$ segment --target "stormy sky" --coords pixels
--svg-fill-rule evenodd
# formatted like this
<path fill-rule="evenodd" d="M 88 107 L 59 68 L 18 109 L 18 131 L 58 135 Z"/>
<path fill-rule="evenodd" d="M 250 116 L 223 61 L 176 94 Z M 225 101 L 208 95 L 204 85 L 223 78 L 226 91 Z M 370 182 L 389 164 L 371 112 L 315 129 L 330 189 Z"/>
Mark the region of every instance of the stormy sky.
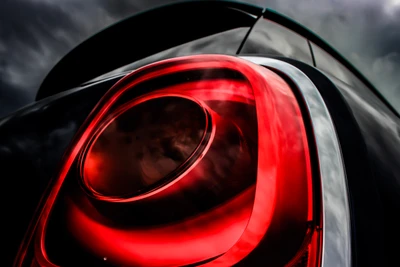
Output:
<path fill-rule="evenodd" d="M 156 6 L 177 1 L 171 0 L 12 0 L 0 0 L 0 118 L 32 102 L 42 81 L 53 66 L 69 51 L 88 37 L 115 22 L 134 14 Z M 274 9 L 294 19 L 315 32 L 331 44 L 357 67 L 373 82 L 398 111 L 400 108 L 400 0 L 253 0 L 248 0 L 245 2 Z"/>

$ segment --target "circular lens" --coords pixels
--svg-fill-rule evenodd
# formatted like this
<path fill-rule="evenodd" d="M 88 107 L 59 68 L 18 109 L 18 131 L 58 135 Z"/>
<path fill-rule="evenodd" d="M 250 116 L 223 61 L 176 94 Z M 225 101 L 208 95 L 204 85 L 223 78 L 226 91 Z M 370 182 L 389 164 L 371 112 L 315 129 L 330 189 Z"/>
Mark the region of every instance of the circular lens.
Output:
<path fill-rule="evenodd" d="M 207 129 L 207 112 L 200 104 L 188 98 L 175 96 L 163 96 L 125 107 L 107 123 L 89 146 L 81 168 L 84 186 L 94 195 L 121 198 L 130 197 L 150 191 L 174 179 L 192 160 L 192 156 L 204 140 Z"/>

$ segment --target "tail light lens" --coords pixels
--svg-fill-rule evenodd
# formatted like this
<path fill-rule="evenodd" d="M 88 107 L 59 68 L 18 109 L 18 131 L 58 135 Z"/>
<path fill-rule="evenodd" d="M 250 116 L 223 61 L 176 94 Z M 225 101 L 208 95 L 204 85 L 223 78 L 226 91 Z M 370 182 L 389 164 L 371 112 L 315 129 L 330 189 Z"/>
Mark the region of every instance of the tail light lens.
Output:
<path fill-rule="evenodd" d="M 252 63 L 234 57 L 218 55 L 200 55 L 167 60 L 146 66 L 128 75 L 111 88 L 95 108 L 75 138 L 43 204 L 39 215 L 22 246 L 16 262 L 17 266 L 179 266 L 191 265 L 220 266 L 244 265 L 255 260 L 262 265 L 275 266 L 318 266 L 319 235 L 314 217 L 313 192 L 310 157 L 304 123 L 298 103 L 289 85 L 273 72 Z"/>

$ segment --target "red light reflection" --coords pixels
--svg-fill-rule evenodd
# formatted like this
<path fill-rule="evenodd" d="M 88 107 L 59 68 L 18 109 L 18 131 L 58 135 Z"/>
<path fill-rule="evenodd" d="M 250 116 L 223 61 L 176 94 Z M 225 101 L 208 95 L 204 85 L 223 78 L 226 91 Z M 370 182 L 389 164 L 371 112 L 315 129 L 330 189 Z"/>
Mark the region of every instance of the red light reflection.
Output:
<path fill-rule="evenodd" d="M 163 181 L 167 177 L 173 175 L 182 177 L 184 170 L 188 171 L 197 164 L 196 157 L 206 153 L 214 137 L 216 118 L 212 121 L 212 114 L 206 110 L 203 104 L 184 95 L 163 93 L 147 95 L 128 103 L 109 116 L 110 120 L 101 128 L 82 160 L 82 180 L 89 193 L 99 199 L 118 202 L 127 202 L 143 198 L 158 193 L 161 188 L 153 187 Z M 176 182 L 178 178 L 165 181 L 163 187 L 169 186 Z"/>
<path fill-rule="evenodd" d="M 84 248 L 98 258 L 106 258 L 109 263 L 128 266 L 176 266 L 197 263 L 204 260 L 204 266 L 232 266 L 247 257 L 258 246 L 263 244 L 268 233 L 285 231 L 291 227 L 278 222 L 289 221 L 293 224 L 303 224 L 313 219 L 311 171 L 306 134 L 300 109 L 290 87 L 277 75 L 271 71 L 244 60 L 229 56 L 215 55 L 198 55 L 168 60 L 152 64 L 137 70 L 120 81 L 103 97 L 77 135 L 42 211 L 38 226 L 35 242 L 35 260 L 42 266 L 54 266 L 46 252 L 46 231 L 50 214 L 65 179 L 79 154 L 104 120 L 116 108 L 115 104 L 128 90 L 134 90 L 136 85 L 163 75 L 191 70 L 206 70 L 221 68 L 233 70 L 243 75 L 246 79 L 216 79 L 193 81 L 185 81 L 159 89 L 157 93 L 186 95 L 205 103 L 215 112 L 228 103 L 238 103 L 251 106 L 255 111 L 256 126 L 249 131 L 247 126 L 253 118 L 240 118 L 233 121 L 243 136 L 252 136 L 256 138 L 255 149 L 251 143 L 251 138 L 245 140 L 246 145 L 256 154 L 248 160 L 254 161 L 256 177 L 252 186 L 248 187 L 211 209 L 205 210 L 194 216 L 166 224 L 141 226 L 137 225 L 120 228 L 104 222 L 109 219 L 102 213 L 97 211 L 94 202 L 82 194 L 80 202 L 73 201 L 67 197 L 66 210 L 69 231 Z M 214 186 L 201 188 L 207 191 L 210 188 L 223 192 L 218 183 L 212 184 L 214 178 L 200 172 L 197 176 Z M 218 170 L 219 162 L 225 159 L 217 154 L 210 159 L 208 164 Z M 170 186 L 170 192 L 184 193 L 176 182 Z M 201 200 L 201 194 L 197 195 L 191 191 L 189 195 L 194 195 Z M 194 167 L 185 174 L 200 170 Z M 97 214 L 96 216 L 89 215 L 88 209 Z M 154 191 L 154 197 L 158 196 L 161 191 Z M 253 179 L 243 175 L 242 180 Z M 286 242 L 286 240 L 276 240 L 273 242 Z M 157 205 L 157 200 L 148 205 Z M 206 158 L 206 154 L 201 156 L 200 160 Z M 268 265 L 268 258 L 262 264 Z"/>
<path fill-rule="evenodd" d="M 173 224 L 157 227 L 147 227 L 127 229 L 117 229 L 105 225 L 99 220 L 94 220 L 90 217 L 77 205 L 71 201 L 68 214 L 70 230 L 81 243 L 95 252 L 100 257 L 107 257 L 108 261 L 117 265 L 140 266 L 180 266 L 198 262 L 213 256 L 218 256 L 230 248 L 239 238 L 243 232 L 250 216 L 254 193 L 254 186 L 228 202 L 207 213 Z"/>

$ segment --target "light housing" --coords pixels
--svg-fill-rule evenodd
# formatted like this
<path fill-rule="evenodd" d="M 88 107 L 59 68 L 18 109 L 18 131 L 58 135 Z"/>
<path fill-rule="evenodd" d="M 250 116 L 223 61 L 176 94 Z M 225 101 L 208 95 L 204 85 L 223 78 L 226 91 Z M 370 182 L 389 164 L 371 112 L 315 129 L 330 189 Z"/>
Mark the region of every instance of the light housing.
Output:
<path fill-rule="evenodd" d="M 86 120 L 67 152 L 59 172 L 52 183 L 41 210 L 28 233 L 16 262 L 17 267 L 27 264 L 45 266 L 86 265 L 163 266 L 206 265 L 211 266 L 240 265 L 243 259 L 258 256 L 268 266 L 316 266 L 319 261 L 319 232 L 315 230 L 320 222 L 315 220 L 314 199 L 318 199 L 313 188 L 309 147 L 301 110 L 292 88 L 279 76 L 270 70 L 236 57 L 219 55 L 198 55 L 161 61 L 136 70 L 122 79 L 107 92 Z M 131 149 L 123 153 L 115 153 L 123 161 L 103 160 L 96 168 L 96 156 L 106 157 L 125 148 L 122 144 L 104 147 L 99 142 L 109 133 L 109 140 L 118 140 L 119 131 L 111 131 L 124 119 L 132 122 L 137 131 L 152 132 L 153 136 L 147 136 L 152 142 L 138 142 L 136 146 L 144 145 L 146 152 L 154 140 L 162 141 L 157 129 L 175 122 L 184 128 L 176 127 L 176 132 L 189 129 L 193 141 L 189 149 L 181 149 L 179 160 L 173 160 L 160 145 L 155 147 L 156 161 L 153 154 L 146 158 L 151 167 L 139 174 L 140 159 L 134 160 Z M 136 118 L 150 111 L 157 113 L 163 118 L 152 125 L 148 120 Z M 183 110 L 190 110 L 196 119 L 192 121 L 185 119 Z M 168 162 L 153 173 L 158 159 Z M 176 105 L 171 114 L 178 117 L 173 121 L 167 114 L 172 111 L 168 105 Z M 153 178 L 149 183 L 137 182 L 145 176 Z M 166 134 L 171 138 L 181 135 L 172 133 L 170 127 Z M 135 177 L 132 183 L 124 183 L 128 177 Z M 129 136 L 139 136 L 134 130 L 130 129 Z M 125 155 L 130 155 L 129 161 L 124 163 Z M 135 169 L 128 169 L 133 164 L 138 164 Z M 114 186 L 113 181 L 122 183 Z M 122 170 L 121 174 L 113 175 Z"/>

